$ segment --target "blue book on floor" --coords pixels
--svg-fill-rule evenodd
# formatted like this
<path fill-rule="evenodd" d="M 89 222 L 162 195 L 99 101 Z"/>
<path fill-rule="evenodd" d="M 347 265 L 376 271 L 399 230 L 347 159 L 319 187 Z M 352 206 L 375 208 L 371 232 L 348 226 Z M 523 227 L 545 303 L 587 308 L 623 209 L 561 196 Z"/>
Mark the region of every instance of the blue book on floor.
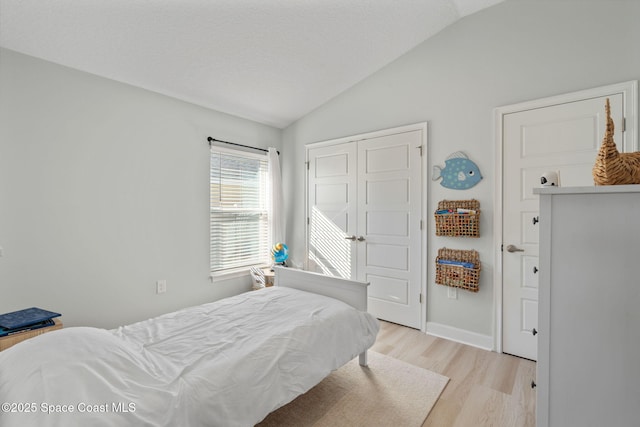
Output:
<path fill-rule="evenodd" d="M 25 309 L 0 315 L 0 328 L 7 330 L 12 330 L 22 328 L 52 319 L 53 318 L 61 316 L 61 314 L 49 311 L 34 307 Z"/>

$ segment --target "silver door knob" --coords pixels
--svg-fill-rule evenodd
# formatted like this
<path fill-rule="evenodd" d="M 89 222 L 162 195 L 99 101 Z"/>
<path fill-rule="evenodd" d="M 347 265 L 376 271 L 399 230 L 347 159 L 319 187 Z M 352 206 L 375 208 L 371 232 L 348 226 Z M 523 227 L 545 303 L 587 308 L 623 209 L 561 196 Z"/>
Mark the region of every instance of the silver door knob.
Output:
<path fill-rule="evenodd" d="M 365 239 L 363 236 L 362 236 L 360 236 L 356 239 L 361 242 L 366 240 Z"/>
<path fill-rule="evenodd" d="M 354 235 L 350 235 L 352 236 L 346 236 L 343 238 L 349 240 L 354 241 L 356 240 L 356 236 Z"/>
<path fill-rule="evenodd" d="M 508 252 L 512 253 L 515 252 L 524 252 L 524 250 L 516 247 L 517 246 L 512 245 L 508 245 L 506 248 Z"/>

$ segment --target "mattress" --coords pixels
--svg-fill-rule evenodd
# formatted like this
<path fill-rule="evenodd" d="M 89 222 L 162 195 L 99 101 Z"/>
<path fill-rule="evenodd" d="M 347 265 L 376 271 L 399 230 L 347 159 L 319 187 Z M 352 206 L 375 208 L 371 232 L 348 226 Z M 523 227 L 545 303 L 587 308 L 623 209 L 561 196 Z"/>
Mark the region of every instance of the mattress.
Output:
<path fill-rule="evenodd" d="M 274 410 L 310 389 L 330 373 L 374 344 L 379 326 L 376 319 L 338 300 L 294 289 L 273 287 L 178 311 L 112 330 L 83 327 L 68 328 L 31 339 L 0 353 L 0 402 L 6 402 L 0 412 L 0 425 L 7 427 L 48 426 L 253 426 Z"/>

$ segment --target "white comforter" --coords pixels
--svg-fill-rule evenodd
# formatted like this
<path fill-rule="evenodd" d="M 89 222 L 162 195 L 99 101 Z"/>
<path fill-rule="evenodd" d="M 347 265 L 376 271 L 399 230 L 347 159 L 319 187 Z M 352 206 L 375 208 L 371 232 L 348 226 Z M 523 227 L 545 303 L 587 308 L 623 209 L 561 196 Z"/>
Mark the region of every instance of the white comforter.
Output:
<path fill-rule="evenodd" d="M 110 331 L 84 327 L 67 328 L 31 339 L 0 353 L 0 427 L 55 426 L 251 426 L 260 421 L 269 413 L 311 388 L 332 371 L 353 358 L 374 343 L 379 327 L 376 319 L 334 299 L 292 289 L 274 287 L 179 311 Z"/>

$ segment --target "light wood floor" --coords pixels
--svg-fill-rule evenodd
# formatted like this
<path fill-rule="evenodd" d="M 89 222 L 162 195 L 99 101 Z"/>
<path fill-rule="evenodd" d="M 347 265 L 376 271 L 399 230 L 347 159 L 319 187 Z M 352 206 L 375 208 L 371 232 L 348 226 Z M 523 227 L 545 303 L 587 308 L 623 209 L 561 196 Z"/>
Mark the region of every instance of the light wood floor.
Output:
<path fill-rule="evenodd" d="M 419 331 L 394 324 L 381 321 L 381 330 L 372 350 L 447 376 L 450 380 L 440 398 L 421 427 L 476 427 L 485 426 L 506 427 L 535 426 L 535 391 L 531 387 L 531 382 L 535 377 L 536 364 L 532 361 L 511 356 L 488 351 L 427 335 Z"/>

